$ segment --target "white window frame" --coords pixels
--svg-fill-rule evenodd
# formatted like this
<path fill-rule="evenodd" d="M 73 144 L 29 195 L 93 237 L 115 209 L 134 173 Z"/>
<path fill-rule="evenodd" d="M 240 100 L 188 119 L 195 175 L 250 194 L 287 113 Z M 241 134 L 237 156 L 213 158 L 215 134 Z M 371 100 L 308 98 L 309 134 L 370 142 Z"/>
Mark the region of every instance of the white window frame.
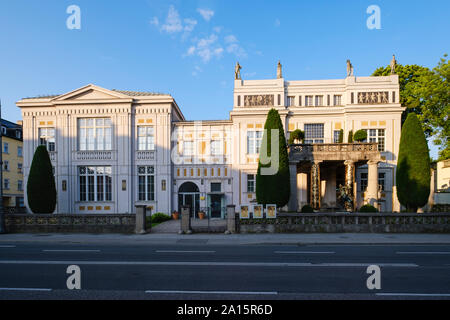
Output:
<path fill-rule="evenodd" d="M 78 166 L 78 193 L 80 202 L 112 202 L 112 166 Z M 98 189 L 99 187 L 99 182 L 98 178 L 103 178 L 102 185 L 102 189 L 101 193 Z M 91 176 L 93 179 L 93 184 L 89 182 Z M 86 178 L 85 179 L 84 183 L 82 183 L 82 178 Z M 91 193 L 94 193 L 92 198 L 90 197 Z M 85 189 L 83 192 L 82 187 L 84 185 Z M 91 191 L 91 184 L 92 186 L 92 192 Z"/>
<path fill-rule="evenodd" d="M 78 132 L 78 151 L 112 151 L 112 139 L 113 129 L 112 122 L 110 118 L 77 118 Z"/>
<path fill-rule="evenodd" d="M 155 201 L 156 197 L 155 170 L 154 166 L 138 166 L 137 170 L 138 176 L 137 182 L 138 186 L 137 191 L 138 201 L 147 202 Z"/>
<path fill-rule="evenodd" d="M 263 137 L 263 131 L 258 131 L 252 130 L 254 131 L 247 131 L 247 154 L 250 155 L 255 155 L 260 153 L 261 146 Z"/>
<path fill-rule="evenodd" d="M 137 128 L 138 142 L 138 151 L 154 151 L 155 149 L 155 130 L 154 126 L 138 126 Z"/>
<path fill-rule="evenodd" d="M 48 152 L 55 152 L 56 150 L 55 129 L 54 127 L 42 127 L 44 128 L 39 128 L 39 145 L 43 145 L 47 147 Z"/>

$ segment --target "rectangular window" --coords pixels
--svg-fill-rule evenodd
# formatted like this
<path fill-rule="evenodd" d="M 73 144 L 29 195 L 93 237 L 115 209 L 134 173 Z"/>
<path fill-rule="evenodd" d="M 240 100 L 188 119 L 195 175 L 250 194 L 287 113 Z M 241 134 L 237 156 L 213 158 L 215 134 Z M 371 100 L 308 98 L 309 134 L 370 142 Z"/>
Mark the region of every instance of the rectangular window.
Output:
<path fill-rule="evenodd" d="M 383 152 L 385 151 L 385 129 L 367 129 L 369 130 L 364 130 L 367 132 L 368 140 L 364 142 L 374 143 L 378 143 L 378 151 Z"/>
<path fill-rule="evenodd" d="M 381 191 L 384 191 L 385 189 L 385 173 L 381 172 L 380 171 L 378 181 L 378 185 L 381 186 Z"/>
<path fill-rule="evenodd" d="M 23 155 L 23 148 L 20 146 L 18 146 L 17 149 L 18 157 L 22 157 Z"/>
<path fill-rule="evenodd" d="M 313 96 L 305 96 L 305 105 L 306 107 L 311 106 L 313 106 Z"/>
<path fill-rule="evenodd" d="M 295 106 L 295 96 L 288 96 L 287 99 L 287 105 L 288 107 L 293 106 Z"/>
<path fill-rule="evenodd" d="M 340 95 L 334 95 L 333 104 L 335 106 L 341 106 L 342 104 L 342 96 Z"/>
<path fill-rule="evenodd" d="M 138 168 L 138 189 L 139 201 L 155 201 L 155 174 L 153 166 L 143 166 Z"/>
<path fill-rule="evenodd" d="M 250 193 L 254 193 L 255 191 L 256 179 L 254 174 L 248 174 L 247 177 L 247 192 Z"/>
<path fill-rule="evenodd" d="M 315 144 L 324 143 L 324 124 L 305 124 L 305 143 L 308 144 Z"/>
<path fill-rule="evenodd" d="M 222 146 L 222 142 L 219 140 L 212 140 L 210 145 L 211 149 L 211 155 L 216 156 L 222 155 L 223 154 L 221 146 Z"/>
<path fill-rule="evenodd" d="M 83 166 L 78 168 L 79 170 L 79 200 L 83 202 L 95 202 L 112 201 L 112 168 L 108 166 L 109 167 L 89 167 Z"/>
<path fill-rule="evenodd" d="M 319 107 L 323 106 L 323 96 L 316 96 L 316 107 Z"/>
<path fill-rule="evenodd" d="M 138 126 L 138 150 L 141 151 L 151 151 L 155 150 L 154 130 L 154 126 Z"/>
<path fill-rule="evenodd" d="M 22 180 L 18 180 L 18 191 L 23 191 L 23 181 Z"/>
<path fill-rule="evenodd" d="M 221 183 L 211 183 L 211 192 L 221 192 Z"/>
<path fill-rule="evenodd" d="M 334 130 L 334 134 L 333 139 L 334 143 L 339 143 L 340 131 L 341 130 Z"/>
<path fill-rule="evenodd" d="M 40 128 L 39 131 L 39 144 L 47 147 L 48 152 L 53 152 L 56 150 L 55 139 L 55 128 Z"/>
<path fill-rule="evenodd" d="M 188 156 L 193 156 L 194 154 L 194 142 L 192 141 L 184 141 L 183 144 L 183 155 Z"/>
<path fill-rule="evenodd" d="M 247 154 L 253 155 L 255 154 L 259 154 L 262 141 L 263 133 L 263 131 L 248 131 L 247 134 Z"/>
<path fill-rule="evenodd" d="M 368 184 L 368 173 L 361 173 L 360 178 L 360 191 L 362 192 L 366 192 Z"/>
<path fill-rule="evenodd" d="M 8 154 L 9 152 L 9 144 L 6 142 L 5 141 L 3 148 L 3 153 L 4 153 Z"/>
<path fill-rule="evenodd" d="M 111 119 L 107 118 L 84 118 L 82 119 L 78 119 L 78 142 L 80 151 L 97 151 L 112 150 L 112 126 Z"/>

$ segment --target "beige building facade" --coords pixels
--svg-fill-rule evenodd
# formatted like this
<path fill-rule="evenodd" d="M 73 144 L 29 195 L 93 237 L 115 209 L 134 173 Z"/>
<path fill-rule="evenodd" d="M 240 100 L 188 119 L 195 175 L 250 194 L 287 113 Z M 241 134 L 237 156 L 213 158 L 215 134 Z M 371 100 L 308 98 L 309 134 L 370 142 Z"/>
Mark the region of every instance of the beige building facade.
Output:
<path fill-rule="evenodd" d="M 108 90 L 91 84 L 63 95 L 23 99 L 16 104 L 22 109 L 24 136 L 24 178 L 26 182 L 34 150 L 40 144 L 47 144 L 55 170 L 58 194 L 57 213 L 134 213 L 136 205 L 143 204 L 153 207 L 153 212 L 169 213 L 180 209 L 181 205 L 191 205 L 193 217 L 202 210 L 214 218 L 224 218 L 226 205 L 249 205 L 256 202 L 256 175 L 263 130 L 268 111 L 272 108 L 278 109 L 285 128 L 286 137 L 297 128 L 305 132 L 305 144 L 290 146 L 291 200 L 286 210 L 297 211 L 307 204 L 311 204 L 318 210 L 343 210 L 338 191 L 340 185 L 351 185 L 356 209 L 369 202 L 383 211 L 400 211 L 395 190 L 395 172 L 400 136 L 402 107 L 399 103 L 398 75 L 383 77 L 355 77 L 351 75 L 340 80 L 286 81 L 279 72 L 279 78 L 266 80 L 235 80 L 234 97 L 229 119 L 213 121 L 187 121 L 172 96 L 154 93 Z M 345 142 L 350 131 L 366 130 L 369 138 L 364 143 L 340 144 L 336 140 L 342 128 Z"/>

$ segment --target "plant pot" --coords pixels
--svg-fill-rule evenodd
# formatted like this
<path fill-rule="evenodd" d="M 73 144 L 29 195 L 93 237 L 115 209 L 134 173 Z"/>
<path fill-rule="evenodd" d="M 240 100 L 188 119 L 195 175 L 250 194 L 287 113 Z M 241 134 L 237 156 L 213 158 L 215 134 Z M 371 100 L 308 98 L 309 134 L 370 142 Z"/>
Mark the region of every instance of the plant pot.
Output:
<path fill-rule="evenodd" d="M 179 218 L 179 213 L 178 212 L 174 212 L 173 214 L 172 212 L 172 217 L 174 220 L 178 220 Z"/>
<path fill-rule="evenodd" d="M 205 218 L 205 213 L 203 212 L 198 212 L 199 219 L 202 220 Z"/>

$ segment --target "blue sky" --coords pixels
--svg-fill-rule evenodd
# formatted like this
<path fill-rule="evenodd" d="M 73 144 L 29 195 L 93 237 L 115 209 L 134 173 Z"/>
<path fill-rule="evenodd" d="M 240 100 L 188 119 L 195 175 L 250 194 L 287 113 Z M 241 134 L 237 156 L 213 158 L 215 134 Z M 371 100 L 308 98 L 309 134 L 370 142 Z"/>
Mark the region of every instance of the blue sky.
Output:
<path fill-rule="evenodd" d="M 450 18 L 450 2 L 446 0 L 411 1 L 397 0 L 345 0 L 286 1 L 226 0 L 136 0 L 130 1 L 70 0 L 37 1 L 21 0 L 0 2 L 0 97 L 2 101 L 3 118 L 15 121 L 21 117 L 15 102 L 23 97 L 64 93 L 91 83 L 110 89 L 154 91 L 172 94 L 189 120 L 228 119 L 232 104 L 234 66 L 237 60 L 243 66 L 242 74 L 244 79 L 275 78 L 277 60 L 282 60 L 284 77 L 289 80 L 345 78 L 346 59 L 351 59 L 357 76 L 368 76 L 379 66 L 388 64 L 394 52 L 401 64 L 418 64 L 433 68 L 445 52 L 450 54 Z M 81 8 L 81 30 L 70 30 L 66 27 L 67 9 L 72 4 Z M 369 30 L 366 25 L 368 7 L 374 4 L 381 8 L 381 30 Z"/>

